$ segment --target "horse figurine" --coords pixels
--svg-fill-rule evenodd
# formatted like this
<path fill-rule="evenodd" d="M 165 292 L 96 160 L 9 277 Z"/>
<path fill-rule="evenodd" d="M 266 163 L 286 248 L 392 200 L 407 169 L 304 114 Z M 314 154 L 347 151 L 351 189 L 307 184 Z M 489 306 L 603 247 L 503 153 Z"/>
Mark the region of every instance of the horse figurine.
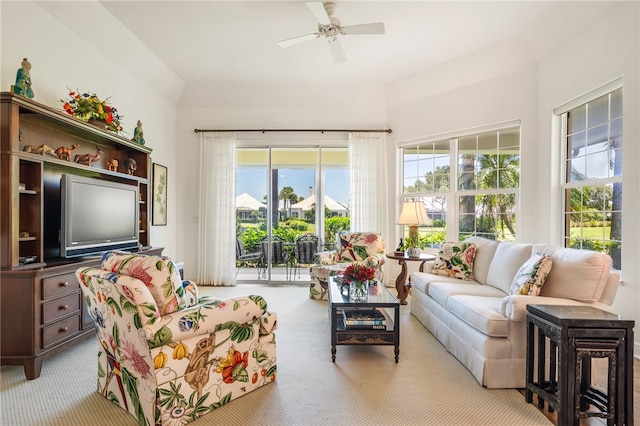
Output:
<path fill-rule="evenodd" d="M 100 158 L 103 151 L 99 148 L 97 148 L 97 151 L 95 155 L 91 154 L 76 154 L 74 158 L 74 162 L 79 164 L 83 164 L 89 166 L 90 166 Z"/>
<path fill-rule="evenodd" d="M 71 157 L 71 153 L 72 153 L 78 148 L 78 144 L 72 144 L 70 148 L 69 148 L 62 146 L 58 148 L 55 150 L 55 154 L 57 158 L 63 160 L 70 161 Z"/>

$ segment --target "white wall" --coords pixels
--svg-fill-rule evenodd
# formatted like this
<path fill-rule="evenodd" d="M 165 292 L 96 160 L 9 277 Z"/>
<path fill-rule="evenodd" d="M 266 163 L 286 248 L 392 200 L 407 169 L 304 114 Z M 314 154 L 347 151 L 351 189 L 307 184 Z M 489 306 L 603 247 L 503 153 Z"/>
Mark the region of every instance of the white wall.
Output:
<path fill-rule="evenodd" d="M 395 141 L 399 142 L 455 132 L 475 127 L 518 119 L 522 120 L 521 192 L 518 231 L 519 241 L 561 243 L 559 231 L 561 224 L 558 162 L 560 146 L 553 138 L 551 123 L 553 109 L 617 78 L 624 77 L 624 183 L 623 218 L 624 240 L 622 282 L 612 308 L 619 314 L 640 324 L 640 292 L 639 288 L 640 266 L 640 229 L 635 212 L 640 208 L 640 169 L 636 166 L 640 155 L 638 119 L 640 115 L 639 28 L 639 2 L 619 3 L 595 21 L 567 39 L 557 43 L 557 49 L 533 52 L 524 38 L 516 38 L 388 84 L 387 91 L 389 126 L 393 128 Z M 640 353 L 640 340 L 636 336 L 636 354 Z M 393 173 L 399 175 L 397 167 Z"/>
<path fill-rule="evenodd" d="M 1 24 L 1 50 L 0 87 L 7 92 L 15 82 L 15 76 L 23 57 L 27 57 L 32 64 L 31 75 L 34 100 L 62 111 L 60 99 L 67 97 L 68 89 L 94 92 L 101 98 L 111 97 L 111 104 L 124 116 L 122 125 L 130 137 L 138 119 L 142 121 L 146 145 L 152 148 L 152 160 L 169 168 L 168 198 L 168 225 L 151 227 L 151 245 L 165 248 L 165 255 L 176 255 L 176 232 L 177 214 L 175 206 L 176 193 L 175 132 L 176 109 L 174 103 L 168 100 L 144 80 L 130 73 L 126 63 L 115 61 L 78 36 L 74 31 L 52 16 L 50 12 L 34 2 L 0 2 Z M 84 19 L 91 22 L 90 9 L 85 9 Z M 91 2 L 84 7 L 102 7 L 97 3 Z"/>
<path fill-rule="evenodd" d="M 640 3 L 636 2 L 618 3 L 616 8 L 601 17 L 586 30 L 565 41 L 539 62 L 539 126 L 538 161 L 545 172 L 540 174 L 540 188 L 537 199 L 539 213 L 536 222 L 530 222 L 542 237 L 552 242 L 559 243 L 560 205 L 558 190 L 558 170 L 549 168 L 557 163 L 551 160 L 559 156 L 559 144 L 552 131 L 551 120 L 553 109 L 610 82 L 619 78 L 623 78 L 623 151 L 623 245 L 621 283 L 613 305 L 614 310 L 622 316 L 635 320 L 636 326 L 640 325 L 640 237 L 640 226 L 637 213 L 640 209 L 640 169 L 637 164 L 640 157 L 640 133 L 639 129 L 640 105 L 640 65 L 639 61 L 640 43 Z M 640 335 L 636 333 L 635 343 L 636 355 L 640 354 Z"/>

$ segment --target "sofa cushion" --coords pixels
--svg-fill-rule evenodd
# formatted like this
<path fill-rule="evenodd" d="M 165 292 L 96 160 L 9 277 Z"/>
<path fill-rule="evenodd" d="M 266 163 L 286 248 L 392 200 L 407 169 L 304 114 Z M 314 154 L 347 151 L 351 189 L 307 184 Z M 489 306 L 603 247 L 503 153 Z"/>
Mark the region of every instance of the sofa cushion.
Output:
<path fill-rule="evenodd" d="M 527 260 L 517 272 L 513 280 L 510 291 L 510 295 L 523 295 L 538 296 L 543 285 L 552 266 L 552 260 L 550 255 L 542 253 L 536 253 Z"/>
<path fill-rule="evenodd" d="M 513 280 L 516 273 L 525 262 L 531 255 L 531 245 L 506 241 L 503 241 L 499 243 L 490 266 L 487 276 L 487 284 L 497 288 L 508 294 Z"/>
<path fill-rule="evenodd" d="M 471 278 L 476 281 L 482 284 L 487 284 L 487 276 L 491 262 L 499 245 L 498 241 L 480 237 L 473 236 L 466 239 L 466 242 L 474 243 L 476 246 L 476 251 Z"/>
<path fill-rule="evenodd" d="M 449 297 L 447 304 L 448 311 L 470 326 L 486 335 L 493 337 L 507 337 L 509 334 L 509 320 L 499 313 L 502 297 L 489 297 L 466 295 L 457 295 Z M 486 288 L 489 286 L 481 286 Z"/>
<path fill-rule="evenodd" d="M 612 262 L 609 255 L 588 250 L 573 249 L 547 245 L 540 245 L 533 248 L 538 252 L 550 254 L 553 262 L 553 266 L 540 293 L 541 296 L 567 298 L 589 303 L 599 301 L 604 291 L 609 275 Z"/>
<path fill-rule="evenodd" d="M 429 286 L 428 294 L 432 298 L 439 304 L 446 307 L 448 306 L 448 300 L 451 296 L 464 295 L 481 296 L 501 298 L 506 297 L 505 293 L 498 289 L 490 286 L 486 286 L 475 282 L 470 282 L 457 280 L 457 282 L 432 282 Z"/>
<path fill-rule="evenodd" d="M 454 242 L 447 242 L 442 244 L 435 261 L 432 273 L 439 275 L 454 277 L 466 280 L 470 280 L 474 262 L 476 249 L 476 244 L 465 242 L 458 243 Z"/>
<path fill-rule="evenodd" d="M 471 283 L 480 284 L 474 281 L 466 281 L 462 282 L 460 279 L 443 276 L 425 272 L 420 272 L 416 271 L 411 273 L 412 290 L 420 291 L 428 295 L 429 287 L 430 283 L 435 282 L 441 282 L 454 283 L 459 285 L 465 283 Z"/>

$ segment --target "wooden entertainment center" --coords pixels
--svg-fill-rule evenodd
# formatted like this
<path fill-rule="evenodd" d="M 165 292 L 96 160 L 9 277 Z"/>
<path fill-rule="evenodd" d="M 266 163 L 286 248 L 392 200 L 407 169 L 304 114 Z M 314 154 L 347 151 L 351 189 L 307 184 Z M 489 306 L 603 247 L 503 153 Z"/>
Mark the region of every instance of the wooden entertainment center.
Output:
<path fill-rule="evenodd" d="M 61 217 L 60 182 L 64 173 L 138 186 L 139 194 L 139 250 L 149 254 L 161 254 L 162 248 L 149 248 L 150 153 L 151 149 L 111 132 L 81 121 L 64 112 L 8 92 L 1 92 L 0 97 L 0 218 L 0 320 L 1 332 L 0 363 L 4 365 L 23 365 L 27 379 L 36 379 L 40 374 L 43 358 L 72 346 L 80 339 L 93 334 L 93 323 L 87 311 L 75 273 L 79 267 L 99 265 L 99 257 L 66 259 L 60 255 L 59 237 Z M 75 155 L 94 155 L 100 150 L 100 157 L 89 165 L 74 162 Z M 132 175 L 125 165 L 134 162 L 137 166 Z M 116 160 L 118 167 L 106 166 Z"/>

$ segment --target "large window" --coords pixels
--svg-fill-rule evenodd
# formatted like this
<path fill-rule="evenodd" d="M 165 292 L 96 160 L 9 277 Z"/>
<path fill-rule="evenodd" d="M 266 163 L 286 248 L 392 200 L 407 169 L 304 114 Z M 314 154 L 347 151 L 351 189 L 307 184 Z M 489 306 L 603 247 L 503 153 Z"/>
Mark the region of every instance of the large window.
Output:
<path fill-rule="evenodd" d="M 246 253 L 263 253 L 251 261 L 238 261 L 238 281 L 267 280 L 277 282 L 309 280 L 308 268 L 300 264 L 295 242 L 305 234 L 314 234 L 318 240 L 318 250 L 335 243 L 335 236 L 339 230 L 349 229 L 350 217 L 348 151 L 347 147 L 325 147 L 267 146 L 263 147 L 239 147 L 236 151 L 236 235 Z M 272 253 L 268 253 L 268 241 L 274 241 Z M 282 256 L 277 252 L 282 244 Z"/>
<path fill-rule="evenodd" d="M 612 88 L 605 94 L 596 93 L 577 102 L 561 114 L 563 151 L 565 163 L 563 176 L 564 212 L 564 243 L 566 247 L 590 249 L 606 253 L 612 257 L 614 269 L 621 269 L 622 227 L 622 87 Z"/>
<path fill-rule="evenodd" d="M 498 240 L 516 240 L 516 215 L 519 191 L 520 159 L 520 127 L 514 124 L 503 128 L 452 137 L 441 140 L 424 142 L 403 148 L 403 196 L 405 200 L 415 199 L 424 202 L 431 224 L 420 227 L 420 238 L 422 246 L 436 246 L 446 240 L 462 240 L 471 235 L 476 235 Z"/>

